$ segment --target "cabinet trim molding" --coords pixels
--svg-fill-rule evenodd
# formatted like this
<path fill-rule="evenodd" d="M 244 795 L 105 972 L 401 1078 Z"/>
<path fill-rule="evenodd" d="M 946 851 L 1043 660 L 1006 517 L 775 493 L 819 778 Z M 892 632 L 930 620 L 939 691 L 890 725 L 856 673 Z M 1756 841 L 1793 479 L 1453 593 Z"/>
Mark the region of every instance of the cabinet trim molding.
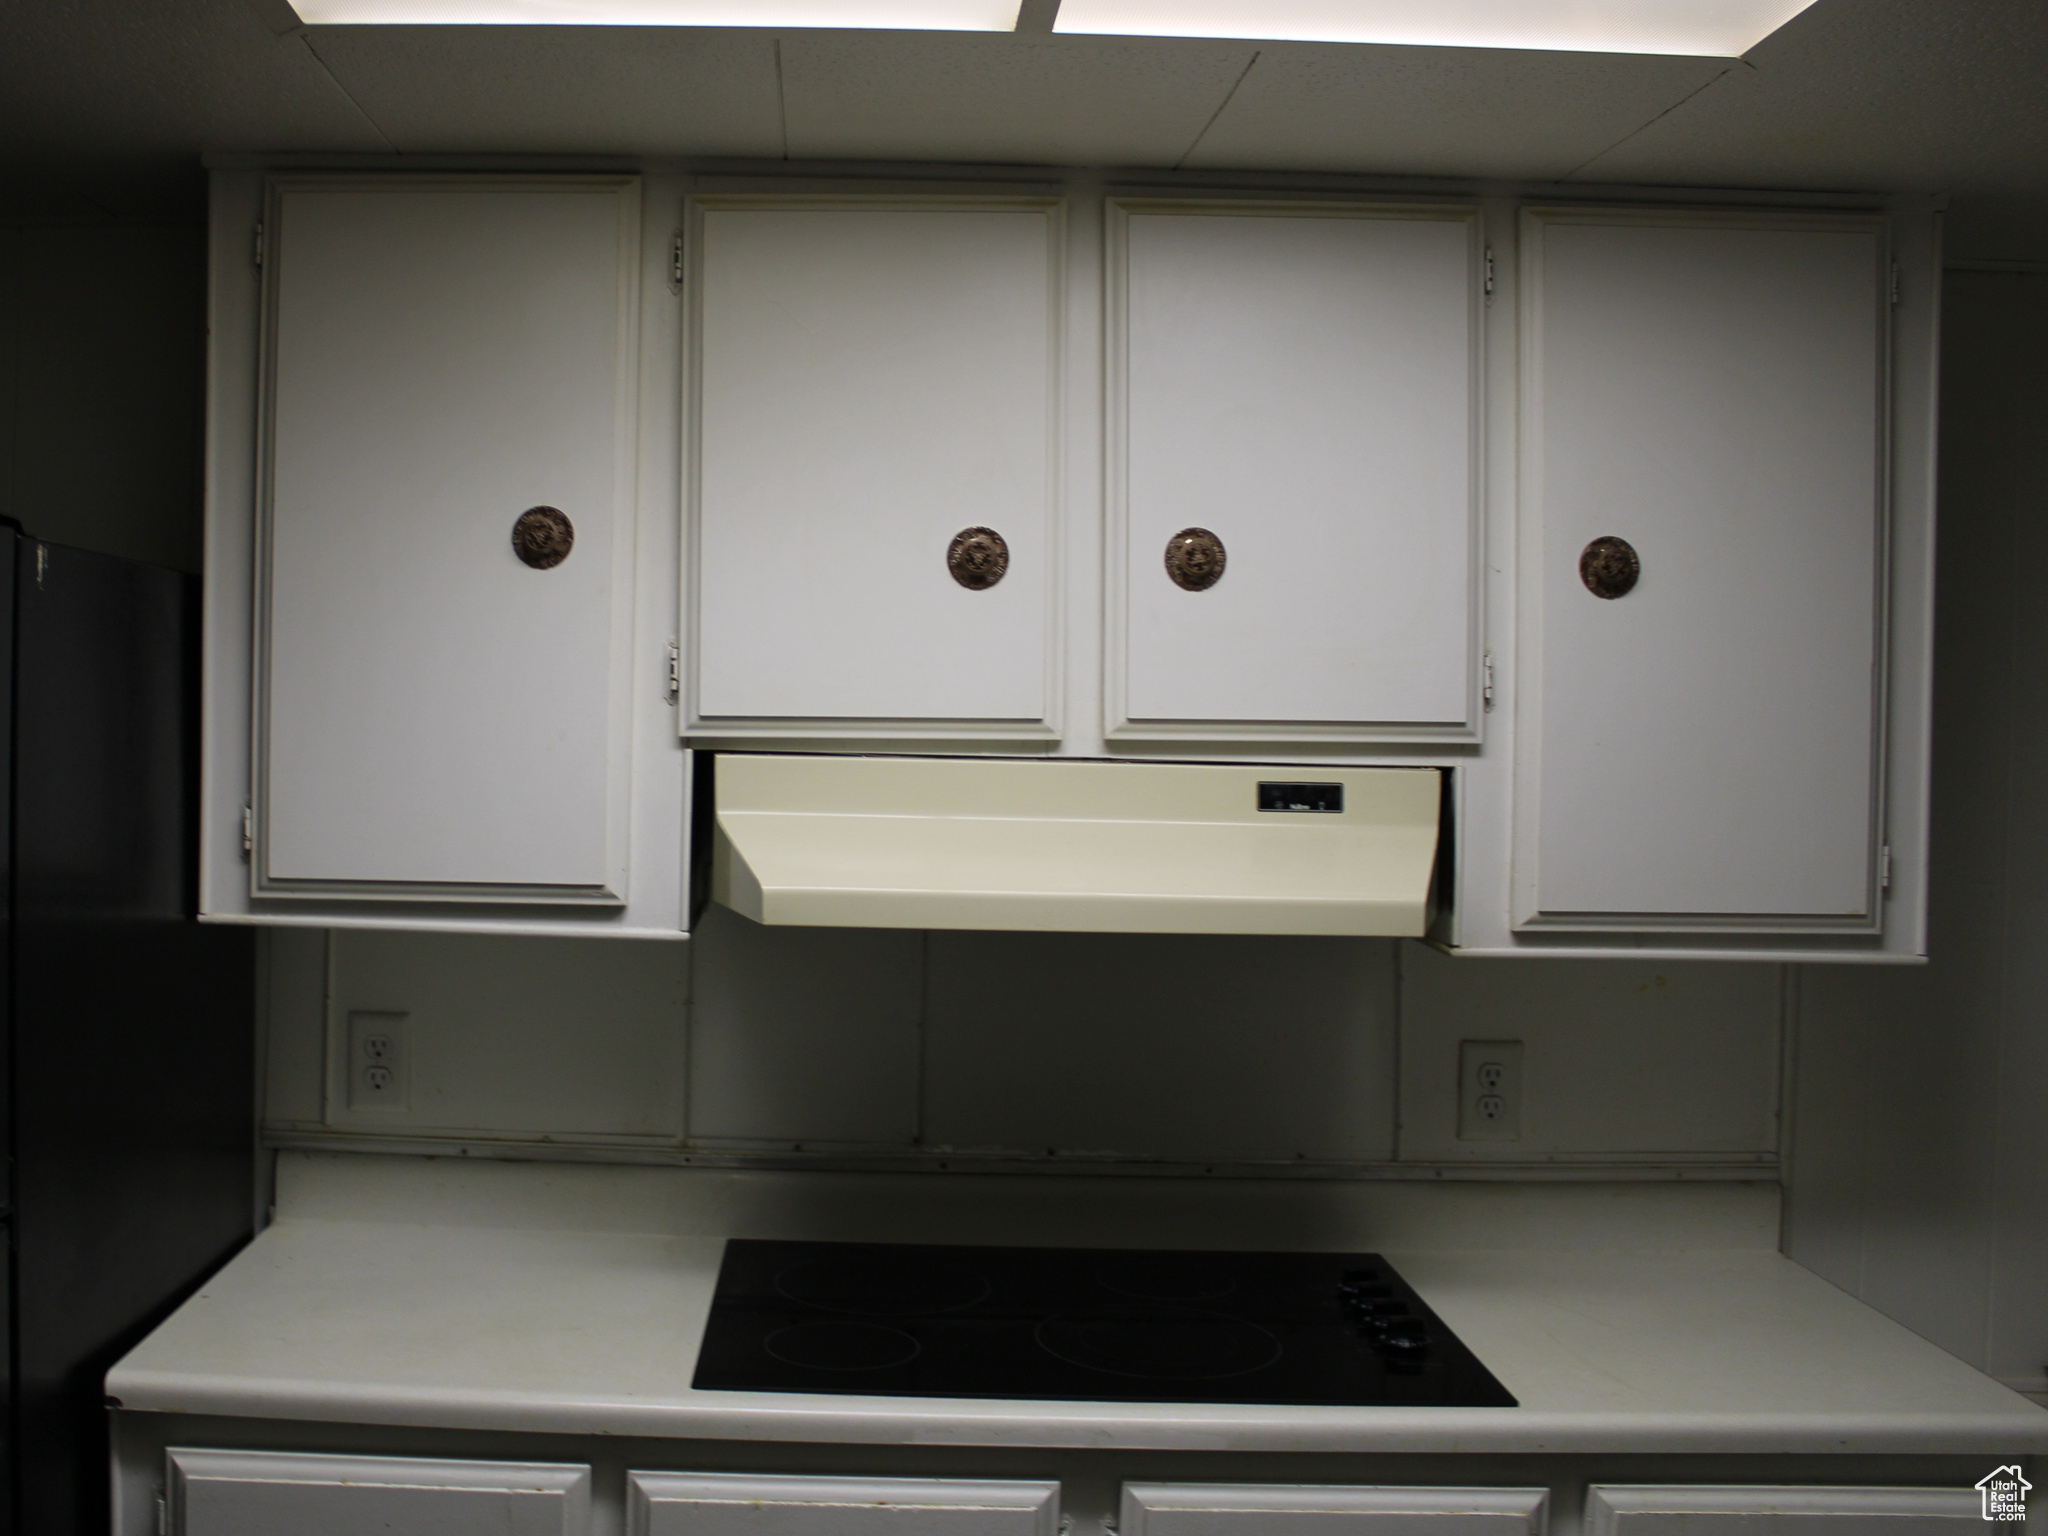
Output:
<path fill-rule="evenodd" d="M 681 500 L 685 511 L 679 589 L 688 632 L 681 673 L 680 733 L 692 743 L 726 746 L 742 743 L 1053 743 L 1061 738 L 1065 691 L 1065 462 L 1068 199 L 1064 190 L 1017 188 L 1000 191 L 918 192 L 855 187 L 846 190 L 694 192 L 684 199 L 680 249 L 682 314 Z M 703 706 L 703 393 L 705 217 L 708 213 L 749 211 L 1010 212 L 1042 214 L 1046 228 L 1045 494 L 1038 533 L 1044 577 L 1042 711 L 1036 718 L 709 714 Z M 943 550 L 935 552 L 935 569 L 944 572 Z M 962 526 L 981 518 L 963 509 Z"/>
<path fill-rule="evenodd" d="M 1645 1485 L 1594 1485 L 1588 1486 L 1585 1516 L 1588 1536 L 1628 1536 L 1637 1532 L 1668 1532 L 1692 1528 L 1688 1517 L 1725 1517 L 1712 1522 L 1716 1531 L 1755 1530 L 1759 1535 L 1795 1523 L 1803 1529 L 1835 1520 L 1868 1530 L 1867 1521 L 1904 1533 L 1922 1531 L 1927 1523 L 1955 1521 L 1983 1525 L 1979 1496 L 1974 1490 L 1916 1487 Z"/>
<path fill-rule="evenodd" d="M 905 1529 L 928 1530 L 946 1517 L 995 1517 L 1012 1536 L 1058 1536 L 1061 1527 L 1060 1484 L 1054 1481 L 1007 1481 L 934 1478 L 629 1471 L 627 1475 L 627 1536 L 659 1536 L 688 1526 L 716 1535 L 718 1513 L 726 1511 L 748 1522 L 748 1527 L 788 1532 L 787 1516 L 808 1514 L 835 1521 L 835 1511 L 859 1512 L 878 1520 L 909 1517 Z M 987 1525 L 975 1527 L 986 1536 Z"/>
<path fill-rule="evenodd" d="M 1477 743 L 1483 734 L 1485 508 L 1487 255 L 1482 208 L 1469 199 L 1426 202 L 1368 198 L 1307 200 L 1243 195 L 1165 196 L 1112 188 L 1104 198 L 1104 454 L 1103 545 L 1104 733 L 1107 740 L 1139 747 L 1156 743 L 1235 743 L 1253 747 Z M 1133 215 L 1198 215 L 1208 217 L 1433 221 L 1467 226 L 1468 422 L 1464 591 L 1467 613 L 1462 720 L 1455 721 L 1233 720 L 1134 718 L 1130 705 L 1130 447 L 1130 228 Z"/>
<path fill-rule="evenodd" d="M 173 1446 L 164 1450 L 166 1536 L 211 1536 L 212 1526 L 192 1524 L 187 1517 L 193 1493 L 209 1485 L 270 1490 L 297 1485 L 318 1498 L 318 1490 L 345 1498 L 378 1489 L 477 1494 L 499 1493 L 550 1502 L 560 1517 L 550 1523 L 563 1536 L 584 1536 L 590 1524 L 592 1471 L 585 1465 L 265 1451 L 213 1450 Z M 520 1530 L 539 1529 L 521 1522 Z"/>
<path fill-rule="evenodd" d="M 1271 1536 L 1297 1523 L 1305 1531 L 1327 1531 L 1330 1520 L 1352 1517 L 1361 1532 L 1436 1529 L 1468 1530 L 1477 1525 L 1493 1530 L 1543 1536 L 1549 1513 L 1549 1489 L 1536 1487 L 1481 1487 L 1127 1483 L 1122 1490 L 1120 1536 L 1212 1536 L 1225 1521 Z"/>
<path fill-rule="evenodd" d="M 1662 942 L 1683 947 L 1687 935 L 1809 936 L 1819 946 L 1832 939 L 1865 945 L 1885 932 L 1887 900 L 1879 872 L 1879 849 L 1887 844 L 1886 774 L 1893 721 L 1891 651 L 1893 584 L 1899 577 L 1894 478 L 1895 302 L 1887 303 L 1898 235 L 1887 214 L 1773 209 L 1537 204 L 1520 209 L 1518 299 L 1520 328 L 1517 619 L 1510 921 L 1513 932 L 1542 944 L 1576 935 L 1654 935 Z M 1572 227 L 1856 234 L 1873 236 L 1871 340 L 1875 350 L 1876 392 L 1872 400 L 1874 502 L 1870 510 L 1872 575 L 1868 826 L 1861 910 L 1839 912 L 1582 910 L 1545 904 L 1539 885 L 1539 822 L 1543 785 L 1545 585 L 1560 554 L 1546 547 L 1543 368 L 1545 360 L 1545 234 L 1552 229 Z M 1629 829 L 1618 825 L 1613 835 L 1626 840 Z M 1644 555 L 1646 573 L 1656 556 Z"/>
<path fill-rule="evenodd" d="M 686 807 L 690 755 L 675 737 L 663 646 L 676 629 L 673 583 L 666 579 L 679 535 L 674 489 L 675 306 L 667 285 L 666 234 L 639 216 L 644 197 L 680 198 L 682 178 L 667 175 L 447 172 L 411 173 L 215 169 L 211 179 L 205 468 L 204 671 L 200 739 L 200 919 L 211 922 L 678 939 L 687 937 L 683 869 L 688 837 Z M 266 475 L 267 273 L 253 263 L 249 234 L 259 222 L 269 225 L 263 269 L 275 269 L 282 251 L 270 209 L 273 185 L 351 185 L 393 191 L 480 187 L 510 192 L 584 187 L 619 197 L 619 367 L 609 565 L 611 685 L 603 701 L 610 758 L 604 807 L 606 874 L 588 886 L 261 881 L 263 795 L 259 789 L 263 557 L 257 542 Z M 604 513 L 594 505 L 578 525 L 587 535 Z M 242 838 L 246 806 L 255 845 L 245 854 Z"/>
<path fill-rule="evenodd" d="M 255 628 L 250 896 L 278 900 L 453 902 L 624 906 L 631 855 L 632 742 L 631 653 L 633 635 L 639 345 L 640 178 L 636 176 L 280 175 L 267 178 L 264 189 L 261 336 L 258 383 Z M 606 776 L 603 836 L 605 880 L 593 883 L 531 883 L 288 877 L 273 874 L 272 716 L 276 685 L 271 674 L 276 503 L 276 436 L 282 282 L 290 261 L 290 232 L 284 220 L 287 198 L 332 195 L 559 195 L 577 192 L 610 194 L 616 201 L 614 352 L 609 539 L 609 696 L 606 702 Z"/>

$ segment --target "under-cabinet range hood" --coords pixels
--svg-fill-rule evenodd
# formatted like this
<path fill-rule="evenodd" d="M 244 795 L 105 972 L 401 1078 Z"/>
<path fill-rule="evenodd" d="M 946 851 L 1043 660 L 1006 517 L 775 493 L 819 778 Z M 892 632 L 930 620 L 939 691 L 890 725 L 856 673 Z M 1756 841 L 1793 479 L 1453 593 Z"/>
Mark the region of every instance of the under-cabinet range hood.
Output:
<path fill-rule="evenodd" d="M 996 759 L 719 754 L 714 762 L 711 895 L 758 923 L 781 925 L 1174 933 L 1422 936 L 1428 924 L 1439 828 L 1441 772 L 1425 768 L 1318 768 Z"/>

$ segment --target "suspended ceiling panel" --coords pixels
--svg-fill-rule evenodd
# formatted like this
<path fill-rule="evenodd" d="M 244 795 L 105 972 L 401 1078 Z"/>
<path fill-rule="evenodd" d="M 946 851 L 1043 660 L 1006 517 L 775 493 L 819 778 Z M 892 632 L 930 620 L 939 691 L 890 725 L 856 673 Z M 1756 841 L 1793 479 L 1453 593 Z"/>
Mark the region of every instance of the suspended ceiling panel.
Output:
<path fill-rule="evenodd" d="M 784 154 L 773 35 L 761 31 L 549 26 L 543 27 L 329 27 L 306 35 L 312 49 L 400 151 L 689 155 L 776 158 Z"/>
<path fill-rule="evenodd" d="M 1583 174 L 1600 179 L 1790 187 L 2041 190 L 2048 181 L 2048 108 L 2043 108 L 2043 70 L 2048 67 L 2048 6 L 2036 0 L 1859 5 L 1826 0 L 1753 49 L 1745 62 L 1587 166 Z"/>
<path fill-rule="evenodd" d="M 781 43 L 792 158 L 918 159 L 1053 164 L 1175 165 L 1194 143 L 1256 51 L 1243 43 L 950 34 L 791 33 Z"/>
<path fill-rule="evenodd" d="M 0 5 L 0 196 L 10 219 L 63 210 L 76 193 L 118 218 L 147 213 L 145 201 L 197 197 L 197 157 L 208 151 L 607 153 L 656 156 L 861 158 L 1516 177 L 1707 186 L 1951 191 L 1950 256 L 2039 259 L 2048 242 L 2048 118 L 2038 101 L 2048 70 L 2048 7 L 2039 0 L 1822 0 L 1717 78 L 1718 62 L 1583 54 L 1083 37 L 568 28 L 323 28 L 278 34 L 281 0 L 71 0 Z"/>
<path fill-rule="evenodd" d="M 1563 177 L 1730 67 L 1724 60 L 1432 48 L 1266 44 L 1186 163 L 1195 168 L 1289 167 L 1305 170 L 1544 178 Z"/>
<path fill-rule="evenodd" d="M 294 149 L 377 152 L 391 147 L 298 39 L 276 37 L 242 0 L 78 0 L 61 4 L 26 2 L 0 8 L 0 164 L 174 154 L 190 162 L 205 150 Z"/>

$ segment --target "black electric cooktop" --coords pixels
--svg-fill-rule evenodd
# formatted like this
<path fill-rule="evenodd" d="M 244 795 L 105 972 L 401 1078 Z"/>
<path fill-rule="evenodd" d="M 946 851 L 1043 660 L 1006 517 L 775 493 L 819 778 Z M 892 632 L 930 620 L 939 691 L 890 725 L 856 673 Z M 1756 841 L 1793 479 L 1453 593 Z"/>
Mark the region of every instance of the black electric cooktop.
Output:
<path fill-rule="evenodd" d="M 1313 1405 L 1518 1406 L 1512 1396 L 1381 1258 L 1377 1255 L 1106 1250 L 791 1242 L 729 1240 L 694 1379 L 696 1389 L 932 1397 Z"/>

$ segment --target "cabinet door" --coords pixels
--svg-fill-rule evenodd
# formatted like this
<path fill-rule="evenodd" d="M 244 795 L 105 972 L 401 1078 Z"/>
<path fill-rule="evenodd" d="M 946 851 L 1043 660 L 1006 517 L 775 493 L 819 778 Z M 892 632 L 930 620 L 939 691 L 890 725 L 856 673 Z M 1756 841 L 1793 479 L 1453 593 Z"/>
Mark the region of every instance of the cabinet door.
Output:
<path fill-rule="evenodd" d="M 1122 558 L 1111 584 L 1110 734 L 1184 738 L 1397 740 L 1470 738 L 1477 720 L 1474 645 L 1477 454 L 1478 219 L 1475 210 L 1122 202 L 1111 203 L 1111 547 Z M 1177 580 L 1169 569 L 1168 544 L 1187 529 L 1215 536 L 1223 573 L 1209 586 Z"/>
<path fill-rule="evenodd" d="M 1265 1485 L 1125 1484 L 1119 1530 L 1126 1536 L 1542 1536 L 1547 1522 L 1548 1491 L 1538 1488 L 1366 1487 Z"/>
<path fill-rule="evenodd" d="M 1523 585 L 1517 804 L 1516 913 L 1522 926 L 1869 932 L 1876 927 L 1886 434 L 1886 239 L 1878 220 L 1536 211 L 1524 223 Z M 1596 540 L 1612 552 L 1621 582 L 1588 581 L 1581 568 Z"/>
<path fill-rule="evenodd" d="M 1050 621 L 1055 585 L 1054 467 L 1057 439 L 1060 205 L 1054 200 L 831 201 L 767 198 L 694 200 L 690 213 L 689 607 L 694 616 L 687 729 L 694 735 L 1049 736 L 1056 668 Z M 960 536 L 981 539 L 979 569 L 949 559 Z"/>
<path fill-rule="evenodd" d="M 1586 1528 L 1589 1536 L 1810 1536 L 1879 1532 L 1887 1536 L 1943 1536 L 1985 1526 L 1979 1495 L 1976 1491 L 1918 1488 L 1594 1486 L 1587 1489 Z"/>
<path fill-rule="evenodd" d="M 628 1536 L 1055 1536 L 1061 1524 L 1057 1483 L 868 1477 L 828 1477 L 632 1472 L 628 1478 Z"/>
<path fill-rule="evenodd" d="M 167 1452 L 168 1536 L 372 1536 L 401 1531 L 410 1536 L 584 1536 L 590 1525 L 590 1469 L 582 1466 L 171 1448 Z"/>
<path fill-rule="evenodd" d="M 624 179 L 306 179 L 274 182 L 266 216 L 266 447 L 260 559 L 254 874 L 256 894 L 614 902 L 624 894 L 629 732 L 625 653 L 630 613 L 638 183 Z M 565 559 L 515 551 L 514 524 L 533 508 L 554 508 L 574 534 Z"/>

